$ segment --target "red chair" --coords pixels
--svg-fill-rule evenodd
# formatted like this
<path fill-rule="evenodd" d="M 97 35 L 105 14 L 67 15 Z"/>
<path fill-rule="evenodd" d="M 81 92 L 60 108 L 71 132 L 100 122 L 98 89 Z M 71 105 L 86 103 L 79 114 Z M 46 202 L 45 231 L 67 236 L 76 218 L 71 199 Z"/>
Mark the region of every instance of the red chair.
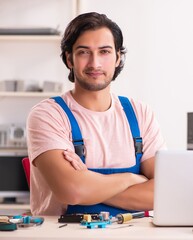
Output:
<path fill-rule="evenodd" d="M 28 157 L 26 157 L 22 159 L 22 163 L 26 177 L 29 188 L 30 188 L 30 162 Z"/>

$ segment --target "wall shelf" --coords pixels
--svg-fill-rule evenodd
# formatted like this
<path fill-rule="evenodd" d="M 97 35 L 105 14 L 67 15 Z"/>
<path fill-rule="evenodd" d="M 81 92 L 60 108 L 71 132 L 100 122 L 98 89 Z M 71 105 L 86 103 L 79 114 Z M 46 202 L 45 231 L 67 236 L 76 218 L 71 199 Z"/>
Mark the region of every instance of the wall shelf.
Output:
<path fill-rule="evenodd" d="M 61 41 L 62 36 L 58 35 L 0 35 L 0 41 L 6 41 L 4 40 L 9 41 L 9 40 L 11 41 L 16 40 L 21 41 L 26 40 L 24 41 L 29 40 L 32 41 L 30 40 L 36 41 L 34 40 L 41 41 Z"/>
<path fill-rule="evenodd" d="M 49 0 L 45 1 L 39 0 L 20 0 L 10 1 L 2 0 L 0 3 L 0 14 L 1 18 L 0 29 L 0 63 L 1 67 L 0 76 L 0 81 L 19 80 L 24 81 L 22 88 L 16 88 L 24 91 L 4 91 L 7 90 L 15 90 L 12 88 L 2 86 L 0 90 L 0 124 L 25 123 L 30 110 L 32 107 L 42 100 L 54 96 L 61 95 L 63 90 L 67 91 L 71 87 L 69 82 L 64 80 L 68 77 L 68 71 L 65 67 L 61 59 L 61 42 L 65 28 L 72 18 L 78 14 L 78 6 L 79 0 Z M 61 83 L 63 89 L 50 88 L 47 90 L 53 92 L 35 92 L 36 90 L 43 89 L 45 81 L 52 82 Z"/>
<path fill-rule="evenodd" d="M 39 97 L 41 98 L 54 96 L 58 95 L 62 95 L 61 94 L 60 92 L 0 92 L 0 97 Z"/>

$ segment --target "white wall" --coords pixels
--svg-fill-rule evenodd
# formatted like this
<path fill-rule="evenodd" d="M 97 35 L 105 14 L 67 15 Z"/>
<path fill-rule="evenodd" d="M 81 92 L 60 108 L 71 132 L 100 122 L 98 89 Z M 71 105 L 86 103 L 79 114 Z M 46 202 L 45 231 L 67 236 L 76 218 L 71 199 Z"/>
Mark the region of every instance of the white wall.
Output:
<path fill-rule="evenodd" d="M 193 4 L 193 0 L 123 0 L 119 1 L 105 0 L 82 0 L 79 7 L 80 12 L 97 11 L 105 14 L 117 23 L 122 28 L 124 36 L 124 44 L 128 50 L 125 68 L 117 80 L 113 83 L 112 88 L 117 94 L 123 94 L 147 102 L 153 108 L 160 123 L 168 148 L 175 148 L 186 149 L 187 129 L 187 111 L 193 111 L 193 80 L 193 13 L 192 15 Z"/>

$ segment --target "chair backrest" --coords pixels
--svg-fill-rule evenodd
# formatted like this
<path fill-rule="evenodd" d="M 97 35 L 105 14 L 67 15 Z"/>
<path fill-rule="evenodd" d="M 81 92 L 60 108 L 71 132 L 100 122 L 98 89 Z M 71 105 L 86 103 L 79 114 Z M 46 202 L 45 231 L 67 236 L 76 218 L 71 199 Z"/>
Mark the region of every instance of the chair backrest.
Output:
<path fill-rule="evenodd" d="M 29 188 L 30 188 L 30 162 L 28 157 L 26 157 L 22 159 L 22 163 L 26 177 Z"/>

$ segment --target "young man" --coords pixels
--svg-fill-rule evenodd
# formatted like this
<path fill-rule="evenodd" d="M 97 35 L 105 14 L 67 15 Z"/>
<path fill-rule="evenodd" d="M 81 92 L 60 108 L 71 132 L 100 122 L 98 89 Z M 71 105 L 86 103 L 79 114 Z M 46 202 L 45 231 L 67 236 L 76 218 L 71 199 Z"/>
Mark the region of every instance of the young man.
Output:
<path fill-rule="evenodd" d="M 92 12 L 80 15 L 70 22 L 65 31 L 61 46 L 62 52 L 61 56 L 66 66 L 70 69 L 69 80 L 74 82 L 74 88 L 61 96 L 73 114 L 77 121 L 83 135 L 85 163 L 75 152 L 69 119 L 66 113 L 54 99 L 47 99 L 34 106 L 29 115 L 27 123 L 29 156 L 31 163 L 31 210 L 34 215 L 58 215 L 67 213 L 81 213 L 108 211 L 113 215 L 126 211 L 149 210 L 153 208 L 154 174 L 154 158 L 156 151 L 164 147 L 164 141 L 160 132 L 159 126 L 150 108 L 142 103 L 129 99 L 137 119 L 143 143 L 143 148 L 137 158 L 135 150 L 134 141 L 128 120 L 118 97 L 110 91 L 111 81 L 115 79 L 123 68 L 125 51 L 123 44 L 122 32 L 118 26 L 104 15 Z"/>

